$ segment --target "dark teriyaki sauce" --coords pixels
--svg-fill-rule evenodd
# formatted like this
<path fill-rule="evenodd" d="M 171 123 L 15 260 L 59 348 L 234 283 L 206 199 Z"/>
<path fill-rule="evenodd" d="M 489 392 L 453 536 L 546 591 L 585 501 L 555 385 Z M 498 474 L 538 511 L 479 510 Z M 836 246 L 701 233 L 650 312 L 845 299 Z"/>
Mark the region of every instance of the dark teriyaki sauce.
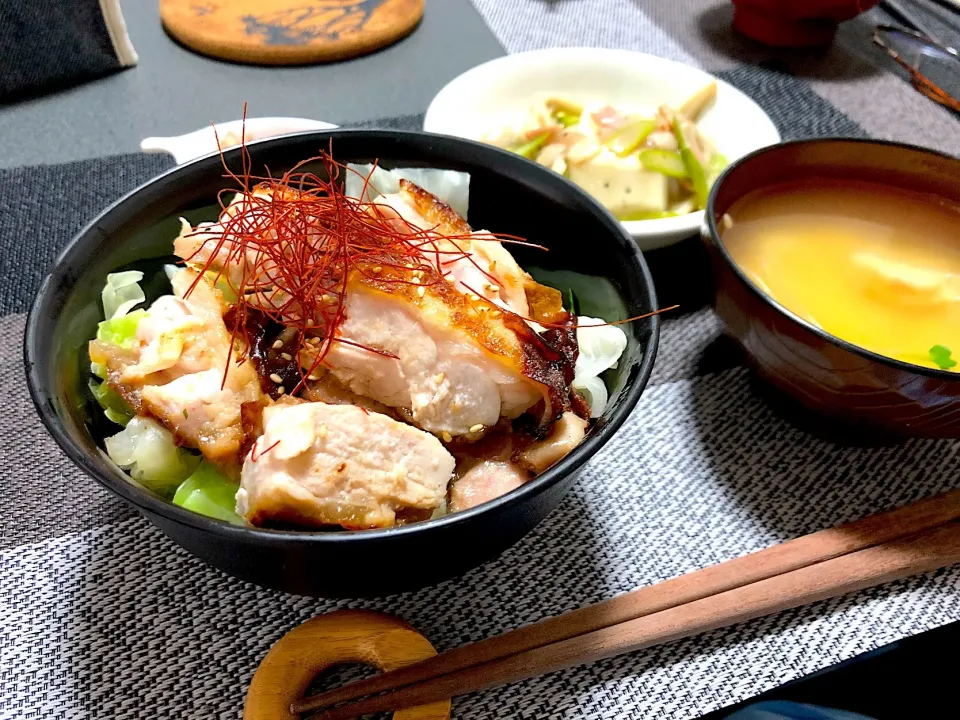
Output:
<path fill-rule="evenodd" d="M 240 320 L 236 306 L 232 306 L 224 316 L 225 325 L 232 330 L 238 331 L 244 338 L 248 346 L 248 357 L 253 363 L 259 378 L 262 391 L 274 400 L 279 399 L 282 395 L 291 393 L 301 382 L 302 378 L 297 356 L 301 341 L 300 333 L 295 329 L 286 327 L 270 319 L 267 315 L 252 308 L 246 309 L 243 327 L 237 327 Z"/>

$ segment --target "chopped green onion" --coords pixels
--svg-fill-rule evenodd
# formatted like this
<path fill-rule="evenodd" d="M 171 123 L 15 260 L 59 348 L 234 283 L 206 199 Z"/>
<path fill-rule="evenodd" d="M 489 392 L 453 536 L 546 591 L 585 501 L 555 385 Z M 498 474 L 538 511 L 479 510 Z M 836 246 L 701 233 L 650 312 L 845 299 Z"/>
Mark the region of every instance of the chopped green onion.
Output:
<path fill-rule="evenodd" d="M 145 310 L 136 310 L 125 315 L 100 322 L 98 326 L 97 339 L 101 342 L 117 345 L 125 349 L 129 349 L 133 347 L 139 321 L 147 315 Z"/>
<path fill-rule="evenodd" d="M 951 357 L 951 350 L 943 345 L 934 345 L 929 351 L 929 356 L 938 367 L 943 370 L 948 370 L 958 365 L 958 362 Z"/>
<path fill-rule="evenodd" d="M 676 117 L 675 116 L 671 124 L 674 135 L 678 143 L 680 155 L 685 165 L 697 199 L 699 209 L 705 208 L 708 196 L 709 189 L 704 168 L 691 149 Z"/>
<path fill-rule="evenodd" d="M 630 123 L 619 129 L 606 143 L 609 148 L 620 157 L 624 157 L 636 151 L 653 131 L 656 126 L 656 121 L 651 119 L 641 119 Z"/>
<path fill-rule="evenodd" d="M 106 417 L 112 422 L 125 427 L 134 415 L 133 411 L 122 397 L 105 382 L 97 383 L 91 378 L 87 383 L 94 398 L 103 410 Z"/>
<path fill-rule="evenodd" d="M 660 173 L 669 177 L 683 179 L 688 177 L 686 165 L 678 152 L 660 149 L 645 149 L 640 152 L 639 159 L 643 167 L 648 170 Z"/>
<path fill-rule="evenodd" d="M 235 510 L 235 498 L 239 484 L 220 473 L 218 469 L 204 459 L 192 474 L 183 481 L 174 494 L 173 503 L 196 513 L 242 526 L 243 521 Z"/>
<path fill-rule="evenodd" d="M 550 137 L 551 133 L 548 131 L 538 135 L 525 143 L 511 149 L 511 151 L 524 157 L 530 159 L 534 159 L 539 151 Z"/>

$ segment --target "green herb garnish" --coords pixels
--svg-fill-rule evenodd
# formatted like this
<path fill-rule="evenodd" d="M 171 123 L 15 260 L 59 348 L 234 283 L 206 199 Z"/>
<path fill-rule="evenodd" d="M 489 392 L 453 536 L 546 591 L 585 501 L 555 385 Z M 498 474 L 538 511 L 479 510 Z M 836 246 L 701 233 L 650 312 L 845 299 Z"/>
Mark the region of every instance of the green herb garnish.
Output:
<path fill-rule="evenodd" d="M 943 370 L 948 370 L 958 365 L 958 362 L 951 357 L 951 350 L 945 346 L 941 345 L 934 345 L 929 351 L 929 356 L 938 367 Z"/>
<path fill-rule="evenodd" d="M 578 304 L 577 299 L 572 288 L 567 289 L 567 309 L 571 314 L 575 315 L 579 314 L 577 309 Z"/>

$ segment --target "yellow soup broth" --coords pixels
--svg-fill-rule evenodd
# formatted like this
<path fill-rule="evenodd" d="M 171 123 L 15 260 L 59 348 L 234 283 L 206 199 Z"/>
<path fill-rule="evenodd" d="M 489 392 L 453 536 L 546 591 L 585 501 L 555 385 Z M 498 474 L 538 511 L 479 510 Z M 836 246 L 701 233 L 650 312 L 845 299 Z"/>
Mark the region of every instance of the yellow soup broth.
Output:
<path fill-rule="evenodd" d="M 943 368 L 960 359 L 960 205 L 938 198 L 870 183 L 818 180 L 785 183 L 745 195 L 728 210 L 733 223 L 722 232 L 723 242 L 738 265 L 766 293 L 797 316 L 846 341 L 885 356 L 928 367 Z M 952 365 L 949 370 L 960 371 L 960 365 Z"/>

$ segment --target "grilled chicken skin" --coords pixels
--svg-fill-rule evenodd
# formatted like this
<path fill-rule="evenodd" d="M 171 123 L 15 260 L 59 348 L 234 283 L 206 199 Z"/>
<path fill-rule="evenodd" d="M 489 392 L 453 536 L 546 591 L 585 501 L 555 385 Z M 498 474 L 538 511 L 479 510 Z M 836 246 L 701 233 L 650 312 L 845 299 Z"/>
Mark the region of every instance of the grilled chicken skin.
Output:
<path fill-rule="evenodd" d="M 409 232 L 432 229 L 432 244 L 426 247 L 425 258 L 462 293 L 480 295 L 493 303 L 522 316 L 527 316 L 529 310 L 524 288 L 530 276 L 522 270 L 510 253 L 496 237 L 484 232 L 474 232 L 466 221 L 455 211 L 435 196 L 409 181 L 401 180 L 399 192 L 378 198 L 377 203 L 393 210 L 401 218 L 393 226 Z"/>
<path fill-rule="evenodd" d="M 539 423 L 548 424 L 564 410 L 567 357 L 551 348 L 521 319 L 481 299 L 474 300 L 460 292 L 438 274 L 424 274 L 421 284 L 413 284 L 402 270 L 388 269 L 373 277 L 356 272 L 347 283 L 344 318 L 336 334 L 346 342 L 333 342 L 323 362 L 331 374 L 355 393 L 369 397 L 391 407 L 408 409 L 410 421 L 439 436 L 474 436 L 503 418 L 513 419 L 537 406 Z M 314 364 L 311 350 L 300 361 L 309 368 Z"/>
<path fill-rule="evenodd" d="M 455 461 L 435 437 L 404 423 L 352 406 L 320 403 L 276 404 L 263 410 L 264 432 L 244 460 L 236 511 L 256 526 L 268 521 L 314 527 L 337 524 L 350 529 L 393 526 L 399 510 L 432 511 L 443 503 Z"/>
<path fill-rule="evenodd" d="M 529 311 L 533 319 L 553 323 L 568 320 L 557 291 L 535 284 L 497 239 L 473 233 L 464 219 L 433 195 L 404 180 L 399 193 L 381 198 L 367 210 L 392 214 L 385 219 L 415 233 L 419 227 L 431 241 L 423 243 L 423 262 L 416 272 L 395 263 L 351 269 L 344 296 L 330 299 L 343 302 L 344 312 L 321 368 L 316 365 L 318 350 L 306 348 L 299 358 L 305 369 L 327 372 L 352 392 L 393 409 L 413 423 L 442 438 L 461 436 L 473 440 L 502 418 L 512 419 L 532 411 L 542 432 L 569 406 L 574 354 L 558 349 L 555 339 L 565 337 L 552 330 L 538 335 L 524 318 Z M 207 262 L 231 278 L 242 274 L 242 264 L 251 261 L 226 252 L 224 243 L 183 232 L 176 248 L 179 255 Z M 279 289 L 258 286 L 256 297 L 268 302 L 274 314 L 289 312 L 293 322 L 301 311 Z M 233 203 L 224 212 L 221 223 L 230 223 L 243 204 Z M 255 215 L 261 211 L 257 198 L 247 204 Z M 321 318 L 316 318 L 318 332 L 324 332 Z"/>

